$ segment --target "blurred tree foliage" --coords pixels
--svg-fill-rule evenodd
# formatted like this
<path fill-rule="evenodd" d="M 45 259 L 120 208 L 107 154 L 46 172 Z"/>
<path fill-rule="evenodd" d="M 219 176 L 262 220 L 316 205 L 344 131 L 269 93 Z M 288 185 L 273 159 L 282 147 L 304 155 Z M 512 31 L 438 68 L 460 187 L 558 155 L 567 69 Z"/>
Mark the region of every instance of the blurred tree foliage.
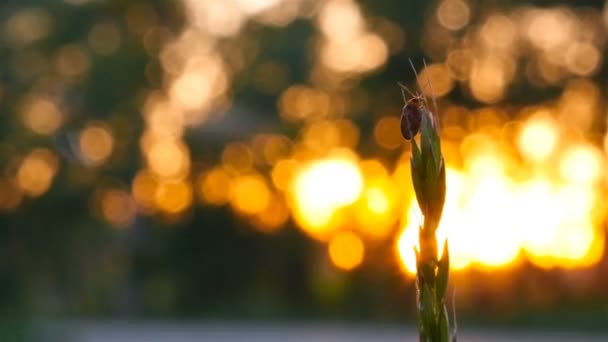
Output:
<path fill-rule="evenodd" d="M 143 93 L 161 87 L 160 57 L 147 51 L 140 36 L 128 31 L 126 19 L 128 8 L 144 3 L 154 9 L 159 23 L 177 35 L 185 18 L 178 1 L 114 1 L 91 1 L 78 6 L 77 1 L 5 1 L 0 7 L 0 20 L 5 22 L 16 13 L 34 8 L 44 10 L 53 24 L 48 36 L 27 45 L 0 43 L 0 130 L 0 161 L 6 176 L 14 171 L 14 156 L 25 153 L 33 147 L 46 147 L 61 155 L 61 166 L 49 191 L 39 198 L 22 198 L 19 207 L 0 213 L 0 307 L 6 316 L 17 313 L 49 316 L 78 315 L 193 315 L 261 317 L 323 314 L 338 317 L 376 314 L 389 317 L 408 311 L 408 285 L 403 283 L 396 264 L 382 270 L 364 267 L 351 274 L 336 273 L 323 257 L 325 250 L 290 226 L 272 237 L 249 230 L 247 222 L 234 217 L 228 210 L 196 206 L 188 218 L 177 223 L 141 216 L 127 230 L 115 230 L 92 213 L 90 200 L 96 185 L 101 183 L 129 185 L 140 163 L 138 141 L 142 128 L 140 110 Z M 110 56 L 91 55 L 90 66 L 84 78 L 74 81 L 57 76 L 48 65 L 40 70 L 19 63 L 32 54 L 51 60 L 63 46 L 70 44 L 86 45 L 88 32 L 94 24 L 107 20 L 114 22 L 125 32 L 119 50 Z M 310 34 L 310 22 L 297 22 L 283 30 L 263 29 L 255 33 L 263 47 L 259 59 L 278 59 L 290 65 L 295 80 L 305 80 L 308 64 L 305 41 Z M 81 162 L 73 151 L 73 133 L 91 120 L 102 120 L 111 124 L 118 136 L 117 155 L 102 167 L 92 168 Z M 20 104 L 31 92 L 40 92 L 58 97 L 68 117 L 62 127 L 51 136 L 37 135 L 25 128 L 18 113 Z M 258 94 L 251 86 L 248 73 L 244 72 L 234 83 L 236 96 L 248 106 L 261 106 L 270 113 L 275 110 L 276 97 Z M 210 145 L 193 132 L 188 132 L 193 152 L 203 160 L 214 160 L 223 142 Z M 386 1 L 371 4 L 379 11 L 388 11 L 397 5 Z M 391 245 L 374 258 L 393 260 Z M 330 272 L 328 278 L 318 272 Z M 412 10 L 407 16 L 417 18 Z"/>
<path fill-rule="evenodd" d="M 151 0 L 147 1 L 99 0 L 77 5 L 78 0 L 62 1 L 7 0 L 0 3 L 0 23 L 6 23 L 12 15 L 27 8 L 42 8 L 50 18 L 53 28 L 47 36 L 28 45 L 15 45 L 4 39 L 0 44 L 0 168 L 6 176 L 14 172 L 14 156 L 24 154 L 34 147 L 47 147 L 61 156 L 61 166 L 49 191 L 38 198 L 23 198 L 19 207 L 0 213 L 0 307 L 4 315 L 24 314 L 57 316 L 68 315 L 120 315 L 243 317 L 312 317 L 398 319 L 413 314 L 414 281 L 405 281 L 395 260 L 391 240 L 373 247 L 363 265 L 354 272 L 344 273 L 333 269 L 326 259 L 324 248 L 305 236 L 291 224 L 275 235 L 264 235 L 249 229 L 247 221 L 233 216 L 228 209 L 195 206 L 186 219 L 175 222 L 140 215 L 128 229 L 114 229 L 91 211 L 91 197 L 98 184 L 121 184 L 128 187 L 141 162 L 138 144 L 143 125 L 140 112 L 144 93 L 162 87 L 162 73 L 158 54 L 146 50 L 141 37 L 127 28 L 126 14 L 134 5 L 143 4 L 154 9 L 158 23 L 177 35 L 184 21 L 184 12 L 178 1 Z M 382 70 L 361 82 L 374 101 L 398 104 L 401 100 L 395 80 L 411 81 L 413 76 L 405 58 L 422 59 L 418 39 L 429 4 L 422 1 L 369 1 L 361 4 L 366 13 L 383 16 L 403 24 L 408 36 L 404 52 L 390 58 Z M 119 51 L 109 56 L 91 54 L 89 71 L 78 81 L 58 77 L 49 67 L 38 70 L 28 64 L 28 58 L 50 59 L 66 44 L 86 45 L 87 35 L 94 24 L 111 19 L 124 33 Z M 306 42 L 311 34 L 311 22 L 297 21 L 284 29 L 248 27 L 260 44 L 260 53 L 255 63 L 270 59 L 281 61 L 290 68 L 292 82 L 306 82 L 310 65 Z M 116 133 L 116 154 L 103 166 L 91 168 L 72 153 L 72 134 L 92 119 L 110 123 Z M 25 128 L 18 113 L 21 101 L 32 92 L 43 92 L 58 97 L 68 117 L 61 129 L 50 136 L 36 135 Z M 260 93 L 251 84 L 251 72 L 245 71 L 234 80 L 233 89 L 236 104 L 255 109 L 263 123 L 271 120 L 270 127 L 293 134 L 289 127 L 276 122 L 276 96 Z M 232 137 L 209 141 L 194 130 L 185 133 L 195 161 L 202 164 L 214 162 L 223 143 Z M 356 117 L 364 136 L 370 135 L 371 122 L 363 112 Z M 360 148 L 370 150 L 363 139 Z M 394 88 L 392 93 L 383 92 L 389 87 Z M 455 98 L 464 98 L 456 91 Z"/>

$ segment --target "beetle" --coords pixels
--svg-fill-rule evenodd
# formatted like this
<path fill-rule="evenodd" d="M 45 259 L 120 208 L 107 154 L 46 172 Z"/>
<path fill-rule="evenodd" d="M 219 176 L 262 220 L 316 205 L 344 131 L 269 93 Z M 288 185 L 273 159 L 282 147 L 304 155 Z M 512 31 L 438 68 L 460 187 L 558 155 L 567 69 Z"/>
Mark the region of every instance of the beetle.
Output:
<path fill-rule="evenodd" d="M 401 133 L 403 137 L 407 140 L 413 139 L 420 129 L 422 117 L 423 102 L 419 98 L 415 97 L 407 101 L 407 103 L 403 106 L 400 123 Z"/>
<path fill-rule="evenodd" d="M 420 129 L 422 119 L 423 111 L 427 110 L 426 97 L 422 94 L 414 94 L 404 85 L 398 81 L 405 104 L 402 109 L 400 125 L 402 136 L 407 140 L 412 140 L 416 136 Z M 410 58 L 409 62 L 418 82 L 420 82 L 418 74 Z M 436 130 L 438 127 L 435 118 L 431 115 L 432 122 Z M 432 96 L 433 104 L 435 111 L 437 111 L 437 104 L 434 96 Z M 429 79 L 427 77 L 427 84 L 432 92 L 432 86 Z M 407 100 L 406 92 L 406 91 L 413 97 Z M 423 60 L 426 69 L 426 61 Z"/>
<path fill-rule="evenodd" d="M 420 129 L 422 117 L 422 110 L 424 110 L 425 104 L 425 100 L 423 95 L 415 95 L 410 92 L 409 89 L 400 83 L 398 83 L 401 88 L 402 93 L 405 103 L 402 110 L 400 123 L 401 133 L 406 140 L 410 140 L 414 138 Z M 407 100 L 404 90 L 408 91 L 412 95 L 411 99 Z"/>

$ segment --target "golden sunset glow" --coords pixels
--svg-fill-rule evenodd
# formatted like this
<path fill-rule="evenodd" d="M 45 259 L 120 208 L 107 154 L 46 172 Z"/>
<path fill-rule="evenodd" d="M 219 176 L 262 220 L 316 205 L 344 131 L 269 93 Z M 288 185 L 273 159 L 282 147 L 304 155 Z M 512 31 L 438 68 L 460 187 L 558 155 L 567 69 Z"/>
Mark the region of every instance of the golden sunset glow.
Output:
<path fill-rule="evenodd" d="M 331 260 L 337 267 L 346 270 L 350 270 L 358 266 L 363 260 L 365 249 L 362 240 L 356 235 L 350 232 L 340 232 L 330 242 L 328 247 Z"/>
<path fill-rule="evenodd" d="M 480 341 L 608 341 L 608 213 L 608 1 L 359 0 L 0 0 L 0 296 L 8 325 L 0 323 L 0 342 L 36 336 L 40 340 L 116 340 L 119 335 L 141 336 L 141 340 L 320 340 L 346 332 L 362 340 L 464 341 L 468 335 Z"/>
<path fill-rule="evenodd" d="M 522 154 L 523 155 L 535 161 L 542 161 L 549 157 L 554 150 L 558 139 L 558 133 L 554 122 L 550 116 L 540 117 L 541 116 L 531 119 L 521 132 L 518 141 L 518 146 Z"/>
<path fill-rule="evenodd" d="M 447 173 L 447 197 L 437 239 L 449 238 L 452 266 L 455 271 L 509 269 L 529 262 L 541 268 L 579 268 L 595 265 L 604 254 L 608 141 L 604 87 L 597 77 L 605 64 L 607 12 L 579 11 L 567 6 L 546 7 L 518 6 L 488 10 L 469 0 L 443 0 L 431 5 L 418 32 L 390 18 L 370 13 L 356 0 L 183 0 L 185 23 L 180 31 L 168 27 L 154 5 L 134 4 L 125 9 L 124 24 L 108 18 L 89 23 L 80 40 L 61 43 L 46 56 L 41 43 L 58 28 L 54 15 L 41 7 L 27 8 L 8 15 L 2 34 L 14 55 L 7 61 L 28 90 L 14 99 L 15 129 L 26 131 L 22 142 L 0 146 L 0 155 L 6 163 L 0 182 L 0 210 L 12 211 L 31 198 L 47 194 L 65 164 L 66 179 L 92 183 L 93 174 L 120 178 L 119 185 L 93 185 L 92 212 L 114 227 L 128 227 L 140 213 L 165 219 L 188 218 L 195 205 L 227 209 L 259 234 L 273 234 L 291 225 L 326 248 L 329 263 L 342 270 L 353 270 L 363 264 L 370 246 L 392 242 L 405 274 L 414 273 L 418 227 L 423 221 L 412 188 L 410 170 L 411 145 L 401 137 L 400 118 L 403 102 L 397 85 L 386 83 L 386 74 L 428 98 L 429 109 L 437 112 Z M 86 81 L 136 45 L 152 61 L 141 68 L 148 83 L 138 93 L 133 112 L 140 112 L 140 124 L 125 122 L 123 106 L 84 113 L 91 99 L 71 89 L 88 89 Z M 296 20 L 309 22 L 302 64 L 266 56 L 267 42 L 254 38 L 255 28 L 268 26 L 278 32 Z M 413 61 L 418 77 L 410 69 L 394 68 L 397 58 L 404 62 L 412 50 L 426 58 Z M 542 101 L 513 92 L 526 87 L 535 92 L 548 89 Z M 0 84 L 0 100 L 12 105 L 13 86 Z M 106 172 L 130 159 L 142 165 L 130 165 L 132 172 Z M 84 163 L 87 174 L 74 176 Z M 131 156 L 133 144 L 138 144 L 139 151 Z"/>
<path fill-rule="evenodd" d="M 370 18 L 356 0 L 325 0 L 311 11 L 286 0 L 231 1 L 184 1 L 189 25 L 159 51 L 159 58 L 164 75 L 163 92 L 150 93 L 142 110 L 146 125 L 140 146 L 147 165 L 133 179 L 131 194 L 140 212 L 178 213 L 187 210 L 195 195 L 202 205 L 227 206 L 263 234 L 281 230 L 290 220 L 308 236 L 326 245 L 332 265 L 348 271 L 364 262 L 366 244 L 381 240 L 395 240 L 397 257 L 408 274 L 414 271 L 414 249 L 421 217 L 411 186 L 408 144 L 403 141 L 399 130 L 400 98 L 384 107 L 385 98 L 373 99 L 358 85 L 364 76 L 383 69 L 390 57 L 401 50 L 410 37 L 399 25 L 385 18 Z M 542 267 L 584 267 L 597 263 L 604 249 L 604 233 L 600 225 L 607 213 L 603 204 L 606 152 L 597 146 L 598 132 L 592 132 L 594 119 L 601 115 L 601 87 L 590 78 L 601 68 L 605 43 L 593 35 L 605 29 L 566 8 L 520 8 L 492 13 L 476 21 L 477 4 L 464 0 L 442 0 L 432 9 L 431 24 L 422 28 L 422 51 L 433 61 L 418 70 L 420 79 L 413 89 L 438 98 L 448 182 L 447 199 L 438 238 L 449 237 L 453 268 L 457 271 L 472 268 L 488 269 L 509 268 L 526 261 Z M 205 124 L 215 110 L 231 106 L 233 78 L 252 61 L 260 46 L 244 44 L 217 50 L 218 40 L 242 35 L 251 21 L 280 28 L 297 18 L 312 21 L 316 34 L 310 45 L 312 64 L 308 81 L 292 81 L 293 71 L 285 62 L 270 60 L 252 66 L 252 85 L 263 94 L 277 95 L 276 113 L 285 124 L 298 125 L 296 134 L 257 133 L 226 142 L 214 163 L 200 168 L 182 136 L 187 128 Z M 524 79 L 535 85 L 564 87 L 560 95 L 550 101 L 524 106 L 504 106 L 514 82 Z M 96 24 L 89 33 L 89 44 L 97 54 L 110 54 L 121 45 L 121 33 L 111 22 Z M 60 126 L 61 115 L 52 114 L 40 124 L 26 123 L 30 129 L 47 134 Z M 62 59 L 76 61 L 75 67 L 86 70 L 87 53 L 68 46 Z M 448 102 L 450 93 L 459 90 L 476 103 L 470 108 Z M 143 34 L 145 25 L 134 15 L 129 15 L 129 30 Z M 373 126 L 360 127 L 353 113 L 365 113 Z M 58 62 L 67 73 L 78 74 L 78 70 Z M 379 152 L 369 156 L 369 141 Z M 608 137 L 601 141 L 608 147 Z"/>
<path fill-rule="evenodd" d="M 362 175 L 355 161 L 348 159 L 330 159 L 313 163 L 301 170 L 294 180 L 293 189 L 293 206 L 295 218 L 304 230 L 315 237 L 322 237 L 330 232 L 332 228 L 332 220 L 337 219 L 336 215 L 339 209 L 355 202 L 360 195 L 363 185 Z"/>
<path fill-rule="evenodd" d="M 603 252 L 604 233 L 599 225 L 607 210 L 601 203 L 601 183 L 605 165 L 605 154 L 593 144 L 566 142 L 573 137 L 561 133 L 566 129 L 557 116 L 559 109 L 547 106 L 533 110 L 527 119 L 513 125 L 512 135 L 497 133 L 494 127 L 504 126 L 508 121 L 500 113 L 489 109 L 479 113 L 472 132 L 459 136 L 459 142 L 448 140 L 444 147 L 447 158 L 447 195 L 442 222 L 437 234 L 440 241 L 449 236 L 452 267 L 456 271 L 472 268 L 487 270 L 513 267 L 526 260 L 542 268 L 564 267 L 569 268 L 590 266 L 598 262 Z M 393 168 L 388 168 L 379 160 L 362 160 L 346 149 L 337 154 L 329 152 L 305 161 L 284 159 L 277 162 L 271 174 L 272 181 L 280 191 L 284 191 L 296 224 L 311 237 L 331 244 L 337 233 L 356 230 L 361 241 L 390 238 L 397 224 L 396 251 L 405 272 L 412 275 L 415 270 L 414 248 L 417 244 L 418 225 L 423 221 L 409 183 L 409 160 L 405 157 Z M 327 138 L 336 134 L 327 123 L 312 130 L 315 137 L 326 137 L 328 146 L 334 146 L 340 138 Z M 306 133 L 294 147 L 297 152 L 300 144 L 316 151 L 316 144 L 324 144 L 317 138 L 311 146 Z M 330 256 L 337 267 L 347 269 L 336 261 L 337 256 Z M 311 158 L 315 153 L 307 152 L 298 158 Z M 375 139 L 386 139 L 380 132 L 375 132 Z M 510 141 L 503 140 L 508 136 L 515 138 Z M 266 197 L 260 189 L 261 199 Z M 386 147 L 392 146 L 387 139 Z M 446 127 L 446 132 L 454 128 Z"/>
<path fill-rule="evenodd" d="M 449 237 L 451 262 L 454 270 L 459 270 L 470 266 L 485 269 L 512 265 L 525 258 L 540 267 L 547 268 L 560 266 L 568 268 L 589 266 L 599 261 L 603 252 L 604 232 L 597 226 L 605 212 L 599 211 L 600 205 L 596 186 L 600 167 L 597 153 L 590 147 L 579 147 L 568 152 L 562 162 L 561 177 L 548 168 L 541 173 L 520 181 L 504 172 L 507 165 L 500 155 L 471 157 L 470 167 L 463 171 L 447 169 L 447 190 L 445 207 L 438 233 L 439 240 Z M 418 227 L 422 220 L 415 201 L 411 201 L 407 223 L 398 241 L 398 253 L 406 270 L 411 273 L 415 272 L 415 258 L 413 250 L 417 243 Z"/>

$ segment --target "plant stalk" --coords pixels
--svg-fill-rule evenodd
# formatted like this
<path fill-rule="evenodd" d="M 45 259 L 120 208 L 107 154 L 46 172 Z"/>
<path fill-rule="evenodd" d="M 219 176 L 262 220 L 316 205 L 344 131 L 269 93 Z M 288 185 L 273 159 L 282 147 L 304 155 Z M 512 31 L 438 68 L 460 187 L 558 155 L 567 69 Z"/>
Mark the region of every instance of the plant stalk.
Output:
<path fill-rule="evenodd" d="M 411 139 L 412 149 L 412 155 L 410 159 L 412 180 L 418 204 L 424 218 L 423 224 L 419 228 L 419 249 L 415 249 L 417 268 L 417 317 L 420 342 L 442 342 L 455 341 L 455 336 L 451 337 L 450 326 L 445 301 L 449 277 L 449 252 L 447 239 L 445 240 L 441 256 L 438 256 L 438 243 L 436 237 L 436 232 L 440 221 L 444 203 L 446 187 L 445 164 L 441 149 L 437 125 L 432 113 L 427 109 L 423 102 L 414 103 L 411 99 L 404 107 L 402 118 L 402 127 L 411 127 L 410 123 L 403 125 L 403 120 L 420 121 L 420 146 L 416 141 L 415 136 L 418 132 L 409 132 L 403 136 Z"/>

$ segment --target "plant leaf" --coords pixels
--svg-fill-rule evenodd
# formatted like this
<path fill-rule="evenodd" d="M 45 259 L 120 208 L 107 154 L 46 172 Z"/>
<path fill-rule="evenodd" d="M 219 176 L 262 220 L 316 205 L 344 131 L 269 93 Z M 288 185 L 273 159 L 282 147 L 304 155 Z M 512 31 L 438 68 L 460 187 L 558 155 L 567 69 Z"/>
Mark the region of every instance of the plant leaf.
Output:
<path fill-rule="evenodd" d="M 437 272 L 436 279 L 436 299 L 438 303 L 444 303 L 445 295 L 446 294 L 449 280 L 449 257 L 448 242 L 447 237 L 444 243 L 442 255 L 438 262 Z"/>
<path fill-rule="evenodd" d="M 439 334 L 436 330 L 436 313 L 433 293 L 430 287 L 430 284 L 423 284 L 420 294 L 419 309 L 418 307 L 420 318 L 421 316 L 424 331 L 425 335 L 433 341 L 434 341 Z"/>
<path fill-rule="evenodd" d="M 439 335 L 439 339 L 436 341 L 445 342 L 449 342 L 450 337 L 449 328 L 449 324 L 446 306 L 442 304 L 442 308 L 439 312 L 438 323 Z"/>

